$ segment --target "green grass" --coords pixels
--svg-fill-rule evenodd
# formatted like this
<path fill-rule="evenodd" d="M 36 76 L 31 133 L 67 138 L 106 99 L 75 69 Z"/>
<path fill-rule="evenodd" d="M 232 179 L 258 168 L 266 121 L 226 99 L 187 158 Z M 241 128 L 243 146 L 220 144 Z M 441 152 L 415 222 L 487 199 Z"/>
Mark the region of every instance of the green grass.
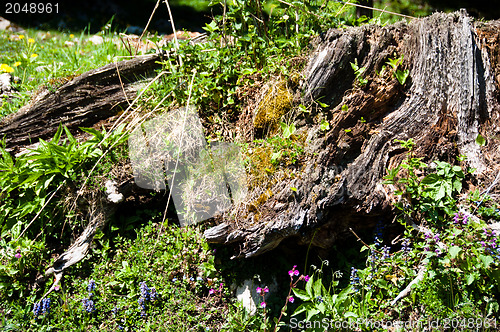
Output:
<path fill-rule="evenodd" d="M 127 51 L 122 47 L 116 32 L 111 31 L 110 24 L 97 36 L 103 37 L 103 42 L 97 46 L 89 38 L 90 36 L 84 32 L 77 35 L 52 31 L 43 32 L 29 28 L 25 33 L 17 34 L 6 31 L 0 31 L 0 53 L 1 63 L 0 72 L 10 72 L 14 78 L 13 86 L 17 91 L 9 102 L 6 98 L 1 99 L 0 117 L 10 114 L 29 102 L 34 95 L 36 90 L 44 86 L 50 89 L 54 89 L 68 80 L 85 72 L 116 61 L 119 57 L 128 55 Z"/>

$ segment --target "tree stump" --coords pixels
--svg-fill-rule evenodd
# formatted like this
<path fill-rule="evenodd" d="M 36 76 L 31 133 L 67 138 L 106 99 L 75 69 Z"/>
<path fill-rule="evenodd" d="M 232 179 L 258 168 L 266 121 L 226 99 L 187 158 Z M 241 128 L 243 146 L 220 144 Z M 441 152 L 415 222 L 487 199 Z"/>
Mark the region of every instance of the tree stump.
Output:
<path fill-rule="evenodd" d="M 304 73 L 305 78 L 301 88 L 304 98 L 302 102 L 314 103 L 319 100 L 329 106 L 321 110 L 332 128 L 322 135 L 318 123 L 304 123 L 300 129 L 307 132 L 307 155 L 297 177 L 280 180 L 268 189 L 271 195 L 258 207 L 258 211 L 237 207 L 228 213 L 237 223 L 226 218 L 218 225 L 204 232 L 208 241 L 216 243 L 239 243 L 238 257 L 251 257 L 273 249 L 284 239 L 295 237 L 299 243 L 328 248 L 351 227 L 356 229 L 369 226 L 382 216 L 390 215 L 394 196 L 393 189 L 382 184 L 387 169 L 397 166 L 407 153 L 395 140 L 407 140 L 411 138 L 416 142 L 416 154 L 426 162 L 438 160 L 456 163 L 456 156 L 461 154 L 467 156 L 466 165 L 476 169 L 475 176 L 482 182 L 491 181 L 500 168 L 499 87 L 499 64 L 498 39 L 500 35 L 500 22 L 475 22 L 464 11 L 451 14 L 438 13 L 409 23 L 401 22 L 383 27 L 370 25 L 340 30 L 330 30 L 318 37 Z M 397 70 L 409 70 L 409 75 L 405 82 L 399 82 L 393 75 L 395 71 L 388 66 L 380 73 L 390 58 L 396 59 L 402 56 L 404 60 Z M 357 78 L 350 64 L 356 62 L 366 70 Z M 475 141 L 479 134 L 486 138 L 487 145 L 479 146 Z M 312 118 L 321 113 L 312 113 Z"/>

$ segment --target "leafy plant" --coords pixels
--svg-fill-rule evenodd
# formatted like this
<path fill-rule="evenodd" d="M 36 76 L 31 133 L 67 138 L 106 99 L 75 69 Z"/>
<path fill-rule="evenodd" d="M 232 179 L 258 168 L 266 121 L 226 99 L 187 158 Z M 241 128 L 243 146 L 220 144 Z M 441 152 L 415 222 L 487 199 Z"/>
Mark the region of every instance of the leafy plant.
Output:
<path fill-rule="evenodd" d="M 357 59 L 356 58 L 354 63 L 350 63 L 353 70 L 354 70 L 355 78 L 361 87 L 367 84 L 368 82 L 368 80 L 362 76 L 364 72 L 367 69 L 364 67 L 359 67 Z"/>
<path fill-rule="evenodd" d="M 404 85 L 409 75 L 409 70 L 400 70 L 399 67 L 401 65 L 403 61 L 404 55 L 401 55 L 401 57 L 394 59 L 389 58 L 387 62 L 386 62 L 393 70 L 393 74 L 397 79 L 401 85 Z"/>

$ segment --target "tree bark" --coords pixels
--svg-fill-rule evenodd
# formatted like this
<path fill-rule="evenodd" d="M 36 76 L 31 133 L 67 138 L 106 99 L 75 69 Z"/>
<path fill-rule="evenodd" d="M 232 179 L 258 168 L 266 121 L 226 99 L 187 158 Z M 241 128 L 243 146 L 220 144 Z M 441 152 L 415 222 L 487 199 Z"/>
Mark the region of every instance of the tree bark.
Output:
<path fill-rule="evenodd" d="M 60 86 L 54 93 L 48 90 L 43 91 L 35 97 L 32 103 L 13 114 L 0 120 L 0 137 L 5 139 L 7 148 L 14 148 L 34 142 L 41 138 L 45 139 L 53 135 L 61 123 L 69 128 L 88 127 L 117 114 L 130 102 L 134 99 L 143 82 L 161 65 L 157 62 L 162 59 L 160 54 L 154 54 L 110 64 L 98 69 L 87 72 Z"/>
<path fill-rule="evenodd" d="M 331 128 L 324 136 L 316 124 L 305 124 L 299 129 L 307 133 L 307 157 L 296 171 L 297 177 L 280 180 L 266 188 L 273 194 L 259 206 L 257 211 L 239 207 L 228 213 L 237 223 L 226 220 L 204 233 L 208 241 L 218 243 L 239 243 L 238 257 L 254 256 L 275 248 L 283 239 L 295 237 L 299 243 L 328 248 L 350 228 L 368 227 L 377 220 L 391 215 L 391 204 L 394 198 L 393 188 L 382 184 L 387 169 L 397 166 L 407 153 L 395 140 L 413 139 L 416 143 L 416 154 L 426 162 L 438 160 L 456 163 L 455 157 L 461 154 L 467 157 L 466 165 L 475 168 L 477 179 L 486 183 L 494 178 L 500 166 L 499 89 L 499 64 L 498 39 L 500 35 L 499 22 L 475 23 L 463 12 L 450 14 L 439 13 L 407 24 L 403 22 L 383 27 L 370 25 L 342 30 L 330 30 L 316 40 L 315 49 L 304 72 L 305 79 L 302 87 L 303 103 L 318 101 L 330 105 L 310 117 L 326 116 Z M 409 70 L 409 77 L 403 85 L 394 76 L 394 71 L 387 66 L 383 74 L 378 74 L 389 59 L 405 56 L 399 70 Z M 362 76 L 368 80 L 363 87 L 356 78 L 350 64 L 356 62 L 366 70 Z M 480 146 L 474 142 L 479 133 L 487 139 L 487 146 Z M 258 197 L 262 193 L 256 192 L 252 197 Z"/>

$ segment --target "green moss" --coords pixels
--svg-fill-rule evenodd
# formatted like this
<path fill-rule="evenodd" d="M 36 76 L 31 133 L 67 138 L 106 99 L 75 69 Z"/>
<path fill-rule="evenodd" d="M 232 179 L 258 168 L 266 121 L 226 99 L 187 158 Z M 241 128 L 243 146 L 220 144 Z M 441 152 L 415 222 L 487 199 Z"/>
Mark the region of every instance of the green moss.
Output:
<path fill-rule="evenodd" d="M 280 79 L 275 85 L 271 87 L 268 93 L 264 97 L 258 107 L 254 121 L 255 128 L 260 129 L 269 128 L 272 130 L 276 129 L 280 119 L 287 111 L 291 109 L 293 97 L 285 81 Z"/>

